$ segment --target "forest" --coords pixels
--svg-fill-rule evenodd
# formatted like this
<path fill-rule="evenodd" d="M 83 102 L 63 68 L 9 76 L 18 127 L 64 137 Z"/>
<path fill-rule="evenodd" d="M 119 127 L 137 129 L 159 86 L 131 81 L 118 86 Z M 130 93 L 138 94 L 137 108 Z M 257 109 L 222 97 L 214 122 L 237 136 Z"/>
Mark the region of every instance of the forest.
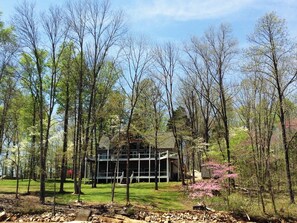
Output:
<path fill-rule="evenodd" d="M 227 195 L 239 189 L 254 194 L 264 214 L 269 203 L 276 214 L 281 208 L 277 201 L 281 198 L 290 204 L 294 204 L 297 181 L 297 150 L 296 146 L 297 126 L 296 88 L 297 78 L 297 43 L 286 26 L 286 21 L 274 12 L 268 12 L 257 20 L 251 33 L 247 36 L 248 44 L 242 49 L 229 24 L 220 24 L 210 27 L 200 36 L 189 36 L 188 40 L 182 43 L 172 42 L 156 43 L 144 36 L 131 34 L 123 11 L 115 10 L 109 0 L 70 0 L 62 7 L 54 5 L 40 14 L 33 4 L 25 1 L 16 6 L 10 24 L 0 23 L 0 178 L 28 179 L 28 193 L 31 180 L 40 182 L 39 195 L 40 203 L 45 203 L 46 180 L 56 178 L 60 179 L 59 192 L 63 193 L 68 170 L 73 170 L 73 192 L 80 195 L 84 170 L 84 159 L 89 156 L 97 156 L 101 137 L 105 135 L 111 138 L 120 133 L 126 136 L 117 143 L 128 153 L 126 172 L 127 183 L 125 200 L 130 204 L 129 175 L 130 141 L 133 135 L 151 135 L 155 140 L 154 149 L 158 150 L 158 134 L 171 131 L 173 135 L 179 160 L 180 181 L 182 185 L 190 185 L 190 197 L 214 196 L 205 189 L 214 186 L 216 179 L 202 185 L 187 176 L 197 170 L 201 170 L 201 165 L 207 163 L 217 171 L 224 169 L 227 174 L 223 176 Z M 96 181 L 89 186 L 96 187 Z"/>

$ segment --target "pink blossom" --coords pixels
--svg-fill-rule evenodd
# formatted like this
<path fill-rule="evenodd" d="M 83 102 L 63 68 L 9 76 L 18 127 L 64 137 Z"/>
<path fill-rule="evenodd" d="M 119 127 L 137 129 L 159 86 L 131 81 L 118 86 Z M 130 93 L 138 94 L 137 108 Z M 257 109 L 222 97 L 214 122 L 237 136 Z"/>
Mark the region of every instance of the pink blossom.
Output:
<path fill-rule="evenodd" d="M 220 191 L 225 187 L 229 187 L 225 180 L 230 178 L 234 179 L 234 178 L 238 177 L 238 174 L 234 173 L 234 167 L 227 164 L 221 164 L 214 162 L 211 161 L 204 164 L 205 167 L 211 170 L 212 170 L 212 179 L 206 180 L 202 180 L 194 184 L 189 187 L 190 191 L 190 195 L 188 195 L 192 198 L 199 198 L 207 196 L 211 197 L 214 196 L 214 193 Z"/>

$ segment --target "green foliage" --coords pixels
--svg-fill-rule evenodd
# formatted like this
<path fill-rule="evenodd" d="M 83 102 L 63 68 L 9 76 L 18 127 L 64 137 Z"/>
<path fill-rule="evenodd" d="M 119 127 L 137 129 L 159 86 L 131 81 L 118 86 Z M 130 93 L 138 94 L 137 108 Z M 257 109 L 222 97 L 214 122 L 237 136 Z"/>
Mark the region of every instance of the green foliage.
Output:
<path fill-rule="evenodd" d="M 190 135 L 190 128 L 189 121 L 185 108 L 184 108 L 180 106 L 173 112 L 172 118 L 168 120 L 167 126 L 168 130 L 171 130 L 175 125 L 178 135 L 183 136 Z"/>

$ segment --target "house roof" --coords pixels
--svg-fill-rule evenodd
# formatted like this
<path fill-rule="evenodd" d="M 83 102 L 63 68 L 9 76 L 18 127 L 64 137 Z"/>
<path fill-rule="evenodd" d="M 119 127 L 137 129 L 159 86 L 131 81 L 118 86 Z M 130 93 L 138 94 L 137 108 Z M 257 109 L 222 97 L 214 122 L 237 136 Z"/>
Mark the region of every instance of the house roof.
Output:
<path fill-rule="evenodd" d="M 158 149 L 174 149 L 175 147 L 175 139 L 172 132 L 161 132 L 159 133 L 158 134 L 157 142 L 158 144 Z M 152 134 L 148 134 L 144 136 L 145 140 L 152 146 L 154 147 L 155 145 L 155 136 Z"/>

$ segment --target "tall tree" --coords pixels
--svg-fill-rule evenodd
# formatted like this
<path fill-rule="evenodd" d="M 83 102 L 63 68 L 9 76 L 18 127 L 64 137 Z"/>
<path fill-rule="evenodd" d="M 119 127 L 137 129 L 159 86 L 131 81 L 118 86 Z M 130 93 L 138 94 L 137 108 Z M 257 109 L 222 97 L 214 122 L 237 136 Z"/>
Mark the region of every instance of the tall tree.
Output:
<path fill-rule="evenodd" d="M 202 38 L 201 43 L 202 45 L 198 48 L 197 48 L 199 55 L 202 59 L 203 67 L 205 67 L 204 71 L 208 74 L 205 76 L 210 78 L 204 87 L 204 90 L 202 95 L 207 102 L 210 103 L 215 113 L 219 120 L 217 121 L 223 123 L 225 146 L 226 146 L 227 160 L 230 166 L 231 162 L 230 141 L 230 134 L 229 113 L 228 109 L 230 108 L 230 96 L 228 93 L 228 88 L 226 82 L 226 77 L 232 69 L 233 61 L 237 53 L 237 47 L 236 49 L 237 42 L 232 36 L 232 31 L 230 26 L 222 24 L 216 29 L 212 27 L 208 31 L 207 30 Z M 215 101 L 209 94 L 213 94 L 217 96 Z M 208 92 L 210 91 L 209 84 L 211 84 L 213 92 Z"/>
<path fill-rule="evenodd" d="M 274 88 L 270 86 L 262 75 L 256 72 L 251 74 L 250 74 L 242 81 L 237 101 L 239 105 L 239 114 L 248 131 L 252 151 L 252 155 L 258 190 L 260 197 L 263 212 L 266 213 L 264 197 L 264 192 L 269 191 L 275 213 L 276 213 L 275 197 L 273 189 L 271 169 L 273 169 L 271 163 L 272 163 L 271 158 L 272 151 L 271 147 L 272 143 L 273 130 L 275 125 L 277 107 L 276 92 Z M 257 64 L 249 64 L 252 66 L 257 66 Z"/>
<path fill-rule="evenodd" d="M 175 139 L 175 144 L 177 148 L 180 166 L 180 172 L 182 183 L 185 186 L 184 170 L 184 165 L 182 157 L 182 144 L 178 134 L 177 127 L 175 122 L 173 118 L 175 109 L 174 104 L 174 80 L 176 80 L 179 57 L 179 52 L 175 45 L 169 42 L 161 46 L 157 46 L 154 51 L 154 58 L 155 66 L 154 70 L 156 73 L 156 77 L 161 83 L 164 90 L 165 100 L 164 100 L 167 108 L 170 120 L 172 120 L 171 127 L 172 132 Z"/>
<path fill-rule="evenodd" d="M 208 148 L 207 144 L 209 143 L 210 137 L 210 132 L 214 119 L 214 114 L 217 111 L 211 108 L 214 107 L 211 105 L 215 103 L 215 80 L 212 74 L 213 69 L 212 64 L 210 60 L 212 51 L 211 51 L 205 38 L 200 39 L 196 37 L 192 37 L 190 43 L 185 46 L 185 50 L 187 57 L 186 61 L 182 64 L 185 72 L 188 77 L 185 84 L 187 89 L 191 88 L 193 92 L 192 94 L 196 95 L 203 122 L 203 135 L 206 145 L 206 149 Z"/>
<path fill-rule="evenodd" d="M 35 11 L 35 6 L 25 1 L 23 3 L 16 7 L 16 13 L 13 20 L 19 42 L 21 46 L 23 51 L 27 53 L 31 58 L 34 64 L 34 69 L 36 70 L 36 74 L 37 92 L 36 91 L 38 105 L 39 125 L 39 136 L 40 158 L 40 202 L 43 203 L 45 202 L 45 189 L 46 167 L 46 151 L 44 145 L 44 107 L 45 103 L 44 98 L 44 86 L 45 68 L 46 52 L 41 49 L 41 36 L 39 28 L 39 23 L 40 19 L 36 16 Z"/>
<path fill-rule="evenodd" d="M 58 92 L 57 96 L 61 111 L 64 110 L 64 116 L 63 133 L 64 131 L 63 140 L 63 151 L 61 163 L 60 186 L 60 193 L 64 193 L 64 183 L 66 179 L 67 167 L 67 155 L 69 135 L 69 121 L 71 114 L 71 108 L 73 107 L 74 99 L 73 92 L 75 92 L 75 84 L 74 80 L 75 70 L 75 65 L 74 60 L 75 56 L 74 47 L 73 43 L 67 43 L 61 55 L 61 63 L 59 64 L 61 75 L 61 79 L 58 86 Z"/>
<path fill-rule="evenodd" d="M 126 201 L 127 205 L 130 204 L 130 150 L 131 136 L 130 134 L 132 121 L 137 103 L 142 92 L 145 87 L 142 83 L 142 81 L 149 72 L 150 67 L 152 59 L 151 54 L 148 48 L 148 44 L 146 40 L 142 38 L 138 39 L 133 39 L 131 36 L 124 41 L 123 56 L 124 59 L 123 64 L 123 83 L 126 85 L 122 87 L 127 97 L 128 114 L 126 132 L 127 148 L 126 176 L 126 184 L 127 182 L 126 191 Z"/>
<path fill-rule="evenodd" d="M 66 45 L 65 41 L 67 37 L 68 27 L 65 23 L 65 19 L 63 13 L 61 9 L 57 7 L 51 7 L 47 13 L 42 14 L 43 20 L 43 26 L 45 35 L 49 43 L 48 52 L 49 50 L 50 69 L 50 73 L 48 77 L 49 81 L 47 84 L 48 98 L 48 102 L 46 118 L 46 124 L 44 152 L 46 157 L 47 151 L 48 153 L 49 145 L 50 131 L 52 124 L 52 117 L 56 103 L 57 97 L 56 98 L 58 82 L 61 77 L 60 66 L 62 55 Z"/>
<path fill-rule="evenodd" d="M 11 75 L 14 69 L 15 64 L 14 61 L 18 48 L 18 46 L 16 42 L 16 38 L 12 27 L 5 27 L 3 22 L 0 19 L 0 83 L 5 82 L 5 80 L 3 80 L 5 77 L 10 78 Z M 10 93 L 4 90 L 3 92 L 4 94 L 0 103 L 3 106 L 0 117 L 0 154 L 1 154 L 4 135 L 5 129 L 5 125 L 7 113 L 8 110 L 10 105 Z M 1 17 L 1 13 L 0 11 L 0 15 Z"/>
<path fill-rule="evenodd" d="M 289 154 L 289 140 L 286 126 L 287 116 L 286 112 L 285 101 L 292 90 L 292 86 L 296 81 L 297 76 L 296 57 L 296 44 L 289 39 L 289 34 L 286 27 L 285 21 L 272 12 L 273 13 L 268 13 L 258 20 L 253 33 L 249 37 L 249 41 L 251 45 L 248 50 L 248 54 L 252 60 L 254 60 L 259 65 L 255 67 L 250 67 L 251 71 L 257 68 L 257 72 L 263 74 L 265 78 L 277 91 L 278 105 L 278 114 L 280 122 L 282 135 L 282 144 L 284 151 L 285 162 L 288 191 L 291 203 L 295 202 L 292 184 Z"/>
<path fill-rule="evenodd" d="M 77 63 L 78 77 L 75 78 L 77 86 L 76 101 L 77 101 L 75 106 L 76 110 L 75 122 L 74 145 L 73 159 L 74 175 L 74 193 L 80 197 L 80 183 L 81 173 L 79 172 L 79 168 L 81 164 L 82 149 L 83 131 L 83 92 L 84 80 L 86 72 L 85 59 L 85 48 L 87 32 L 87 19 L 88 21 L 87 13 L 87 9 L 83 1 L 76 0 L 78 1 L 69 1 L 67 5 L 67 21 L 69 25 L 70 31 L 70 38 L 72 38 L 78 52 L 77 58 Z"/>

